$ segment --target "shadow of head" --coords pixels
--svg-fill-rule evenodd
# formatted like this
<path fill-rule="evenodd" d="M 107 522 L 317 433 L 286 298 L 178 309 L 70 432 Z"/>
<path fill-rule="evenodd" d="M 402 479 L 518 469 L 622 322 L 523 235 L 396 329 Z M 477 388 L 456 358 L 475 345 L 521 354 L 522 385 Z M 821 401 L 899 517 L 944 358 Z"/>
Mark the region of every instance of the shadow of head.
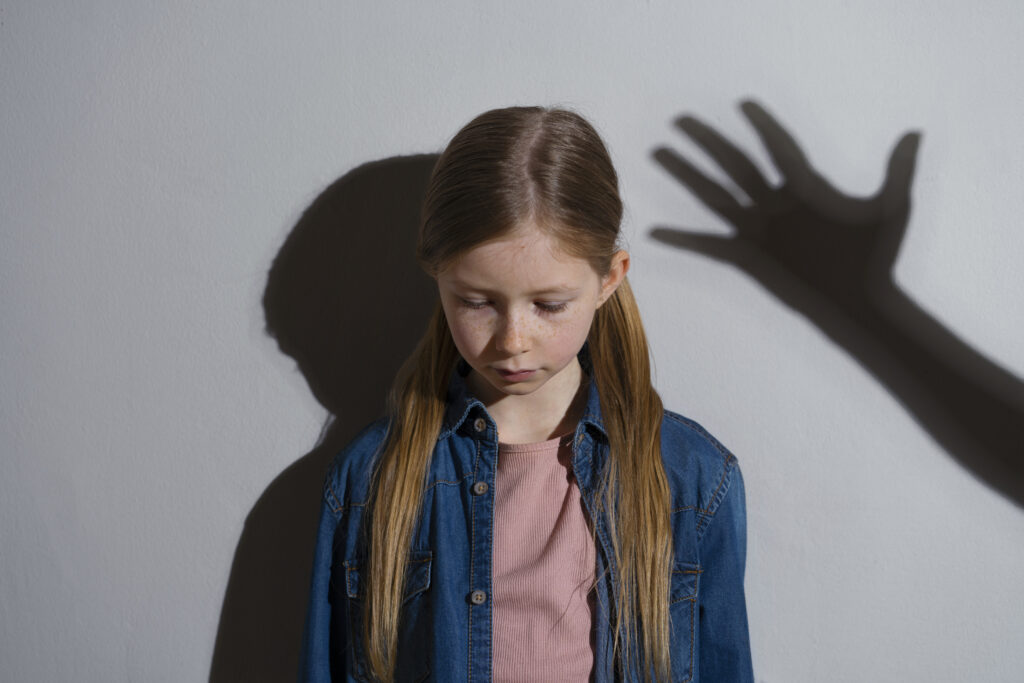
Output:
<path fill-rule="evenodd" d="M 304 213 L 273 261 L 263 301 L 268 333 L 276 339 L 282 352 L 295 359 L 317 400 L 334 415 L 344 415 L 369 403 L 379 406 L 389 382 L 423 330 L 437 294 L 432 280 L 417 267 L 415 252 L 421 200 L 436 156 L 425 155 L 370 162 L 343 176 L 322 193 Z"/>

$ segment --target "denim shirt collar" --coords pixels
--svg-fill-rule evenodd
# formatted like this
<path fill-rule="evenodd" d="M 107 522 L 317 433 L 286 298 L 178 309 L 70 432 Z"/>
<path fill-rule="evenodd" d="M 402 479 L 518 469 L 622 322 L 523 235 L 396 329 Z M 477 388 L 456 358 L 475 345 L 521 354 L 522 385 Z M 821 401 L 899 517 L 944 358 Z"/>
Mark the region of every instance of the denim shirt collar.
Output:
<path fill-rule="evenodd" d="M 473 419 L 478 415 L 491 420 L 483 403 L 472 394 L 466 382 L 466 378 L 471 369 L 466 361 L 460 358 L 451 374 L 447 394 L 447 407 L 439 438 L 444 438 L 457 430 L 468 420 Z M 592 435 L 607 441 L 607 433 L 604 426 L 596 383 L 593 379 L 593 369 L 587 342 L 577 356 L 583 370 L 589 379 L 588 384 L 586 405 L 576 432 L 577 440 L 584 428 L 589 429 Z"/>

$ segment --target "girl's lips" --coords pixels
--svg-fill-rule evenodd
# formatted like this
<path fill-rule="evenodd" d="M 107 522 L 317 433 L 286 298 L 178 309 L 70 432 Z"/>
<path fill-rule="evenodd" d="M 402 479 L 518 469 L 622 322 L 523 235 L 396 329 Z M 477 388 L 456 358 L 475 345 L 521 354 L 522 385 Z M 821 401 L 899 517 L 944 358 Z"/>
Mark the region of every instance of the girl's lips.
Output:
<path fill-rule="evenodd" d="M 514 372 L 500 369 L 496 369 L 503 379 L 510 381 L 521 381 L 527 379 L 535 373 L 535 370 L 520 370 Z"/>

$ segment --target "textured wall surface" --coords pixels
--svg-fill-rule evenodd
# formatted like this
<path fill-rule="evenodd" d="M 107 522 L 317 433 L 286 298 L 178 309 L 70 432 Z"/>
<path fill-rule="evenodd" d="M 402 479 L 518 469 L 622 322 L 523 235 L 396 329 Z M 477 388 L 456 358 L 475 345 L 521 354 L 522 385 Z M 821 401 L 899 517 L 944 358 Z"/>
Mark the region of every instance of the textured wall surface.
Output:
<path fill-rule="evenodd" d="M 659 387 L 667 405 L 700 421 L 738 455 L 746 476 L 749 518 L 748 598 L 756 678 L 766 683 L 885 681 L 1020 681 L 1024 666 L 1024 510 L 960 466 L 878 381 L 829 337 L 738 268 L 652 240 L 651 229 L 667 226 L 725 234 L 728 226 L 653 160 L 653 150 L 669 146 L 720 180 L 723 172 L 672 125 L 677 115 L 693 114 L 730 139 L 777 182 L 779 175 L 736 104 L 753 97 L 783 123 L 822 175 L 843 192 L 865 197 L 879 188 L 893 144 L 907 130 L 922 131 L 910 218 L 895 275 L 907 295 L 964 342 L 1018 377 L 1024 376 L 1024 291 L 1021 280 L 1024 157 L 1023 10 L 1018 2 L 679 2 L 669 1 L 280 3 L 40 2 L 0 3 L 0 601 L 0 678 L 12 681 L 191 681 L 213 679 L 258 678 L 237 657 L 250 644 L 278 643 L 268 658 L 292 667 L 306 556 L 281 560 L 308 551 L 312 527 L 288 547 L 265 535 L 279 520 L 306 521 L 319 493 L 315 479 L 333 448 L 379 407 L 371 404 L 323 442 L 350 377 L 360 358 L 335 360 L 329 383 L 269 336 L 263 299 L 271 265 L 307 208 L 333 182 L 366 162 L 437 151 L 462 123 L 486 108 L 518 103 L 567 104 L 589 115 L 606 138 L 621 174 L 635 287 L 652 341 Z M 368 275 L 336 298 L 344 308 L 393 285 Z M 276 607 L 270 616 L 249 598 L 262 595 Z M 241 551 L 251 531 L 255 555 Z"/>

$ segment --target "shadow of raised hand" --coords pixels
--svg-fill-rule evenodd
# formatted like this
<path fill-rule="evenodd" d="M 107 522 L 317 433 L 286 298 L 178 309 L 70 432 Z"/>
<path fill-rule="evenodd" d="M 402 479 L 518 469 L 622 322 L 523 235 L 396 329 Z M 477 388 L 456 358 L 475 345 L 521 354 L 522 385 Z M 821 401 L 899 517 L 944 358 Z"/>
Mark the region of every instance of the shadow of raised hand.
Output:
<path fill-rule="evenodd" d="M 663 243 L 703 254 L 744 270 L 776 296 L 809 319 L 871 372 L 948 452 L 983 481 L 1024 506 L 1024 382 L 978 353 L 911 300 L 895 283 L 893 269 L 910 215 L 910 194 L 920 136 L 914 132 L 905 133 L 892 149 L 882 187 L 872 197 L 856 198 L 842 194 L 813 169 L 794 139 L 762 106 L 746 101 L 740 108 L 757 133 L 783 178 L 780 186 L 771 185 L 751 159 L 717 131 L 691 116 L 678 118 L 675 125 L 703 149 L 750 200 L 746 204 L 675 151 L 662 147 L 654 151 L 655 160 L 699 199 L 732 226 L 734 233 L 725 236 L 667 227 L 654 228 L 650 235 Z"/>
<path fill-rule="evenodd" d="M 672 149 L 660 148 L 653 153 L 658 162 L 736 230 L 732 236 L 721 236 L 660 227 L 651 232 L 655 239 L 707 255 L 742 268 L 794 307 L 801 308 L 801 301 L 790 296 L 773 269 L 780 267 L 854 316 L 881 283 L 891 282 L 891 273 L 909 216 L 909 198 L 920 135 L 907 132 L 894 147 L 883 186 L 875 196 L 863 199 L 843 195 L 814 170 L 792 137 L 761 106 L 748 101 L 740 107 L 760 137 L 783 178 L 782 184 L 774 188 L 746 155 L 709 126 L 688 115 L 677 120 L 675 124 L 714 159 L 722 169 L 752 201 L 746 205 Z"/>

